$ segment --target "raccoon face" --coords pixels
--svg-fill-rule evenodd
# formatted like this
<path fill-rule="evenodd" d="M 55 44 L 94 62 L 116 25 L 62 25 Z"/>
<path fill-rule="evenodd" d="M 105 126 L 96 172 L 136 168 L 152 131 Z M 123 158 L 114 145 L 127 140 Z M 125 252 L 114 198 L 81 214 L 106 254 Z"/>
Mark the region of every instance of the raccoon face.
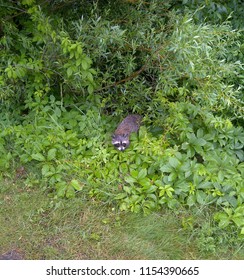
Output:
<path fill-rule="evenodd" d="M 128 134 L 118 135 L 117 136 L 116 134 L 112 136 L 112 143 L 116 149 L 120 150 L 118 151 L 123 151 L 128 147 L 130 143 L 129 139 L 129 135 Z"/>

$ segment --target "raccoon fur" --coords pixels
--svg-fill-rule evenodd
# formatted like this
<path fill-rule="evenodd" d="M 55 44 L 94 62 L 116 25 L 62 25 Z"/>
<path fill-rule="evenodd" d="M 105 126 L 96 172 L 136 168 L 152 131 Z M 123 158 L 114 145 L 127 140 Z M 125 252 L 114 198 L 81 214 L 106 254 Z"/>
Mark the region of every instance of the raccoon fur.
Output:
<path fill-rule="evenodd" d="M 119 124 L 112 137 L 112 143 L 116 149 L 117 149 L 120 151 L 124 151 L 129 146 L 130 142 L 129 138 L 131 133 L 136 132 L 139 130 L 140 125 L 142 118 L 142 116 L 135 114 L 130 114 Z"/>

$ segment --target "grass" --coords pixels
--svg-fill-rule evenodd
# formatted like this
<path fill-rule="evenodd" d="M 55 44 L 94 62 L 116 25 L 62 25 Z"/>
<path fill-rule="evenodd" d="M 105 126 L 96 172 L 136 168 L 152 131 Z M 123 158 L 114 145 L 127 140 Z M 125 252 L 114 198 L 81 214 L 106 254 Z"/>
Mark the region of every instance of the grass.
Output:
<path fill-rule="evenodd" d="M 241 243 L 232 243 L 235 245 L 226 246 L 226 242 L 216 242 L 214 228 L 211 224 L 210 216 L 201 211 L 193 216 L 190 211 L 184 210 L 174 213 L 168 210 L 146 216 L 139 214 L 121 212 L 94 200 L 88 200 L 84 197 L 78 197 L 68 200 L 61 200 L 49 197 L 45 189 L 34 187 L 30 187 L 22 180 L 2 179 L 0 190 L 0 222 L 1 226 L 0 237 L 0 255 L 14 249 L 20 252 L 24 259 L 244 259 L 244 251 Z"/>

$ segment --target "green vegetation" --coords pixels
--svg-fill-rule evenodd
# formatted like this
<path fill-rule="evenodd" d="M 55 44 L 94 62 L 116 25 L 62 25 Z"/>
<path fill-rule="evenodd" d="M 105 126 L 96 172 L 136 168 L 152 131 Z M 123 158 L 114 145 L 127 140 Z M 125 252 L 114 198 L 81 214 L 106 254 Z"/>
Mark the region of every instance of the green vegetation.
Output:
<path fill-rule="evenodd" d="M 159 213 L 152 213 L 147 216 L 140 214 L 121 212 L 95 201 L 88 201 L 83 197 L 78 196 L 72 199 L 66 200 L 47 198 L 47 193 L 41 189 L 31 187 L 26 184 L 25 180 L 18 179 L 18 183 L 6 179 L 2 185 L 0 195 L 1 206 L 0 211 L 0 222 L 2 226 L 0 234 L 1 246 L 1 254 L 12 249 L 17 249 L 20 255 L 26 259 L 243 259 L 244 253 L 240 244 L 233 245 L 235 235 L 220 230 L 212 224 L 210 216 L 203 214 L 203 209 L 199 210 L 194 214 L 184 210 L 174 213 L 170 210 L 165 209 Z M 233 243 L 226 244 L 231 239 Z"/>
<path fill-rule="evenodd" d="M 232 16 L 228 14 L 233 8 L 238 9 L 239 1 L 232 1 L 227 5 L 218 1 L 199 9 L 195 7 L 197 1 L 165 1 L 78 1 L 58 0 L 48 4 L 44 1 L 22 0 L 15 4 L 10 0 L 0 4 L 0 42 L 1 46 L 0 69 L 0 157 L 2 213 L 5 217 L 9 207 L 13 205 L 12 216 L 19 207 L 29 217 L 26 226 L 15 239 L 26 237 L 22 251 L 29 251 L 28 237 L 33 228 L 37 235 L 34 247 L 41 243 L 44 247 L 39 255 L 29 253 L 28 258 L 229 258 L 242 258 L 244 230 L 244 147 L 243 48 L 243 20 L 239 13 Z M 123 153 L 116 151 L 110 143 L 111 134 L 120 120 L 131 111 L 143 115 L 143 124 L 138 135 L 132 135 L 131 146 Z M 91 246 L 95 251 L 88 255 L 80 255 L 74 253 L 76 246 Z M 48 246 L 49 235 L 62 240 L 63 246 Z M 11 223 L 2 233 L 0 240 L 11 230 Z M 13 237 L 1 242 L 6 249 Z M 37 197 L 43 197 L 36 209 Z M 100 246 L 105 246 L 107 251 L 102 253 Z M 172 251 L 180 242 L 185 244 Z M 124 244 L 118 244 L 118 240 L 124 240 Z M 85 230 L 78 229 L 80 224 Z M 81 214 L 86 221 L 81 221 Z M 107 231 L 109 235 L 100 234 Z"/>

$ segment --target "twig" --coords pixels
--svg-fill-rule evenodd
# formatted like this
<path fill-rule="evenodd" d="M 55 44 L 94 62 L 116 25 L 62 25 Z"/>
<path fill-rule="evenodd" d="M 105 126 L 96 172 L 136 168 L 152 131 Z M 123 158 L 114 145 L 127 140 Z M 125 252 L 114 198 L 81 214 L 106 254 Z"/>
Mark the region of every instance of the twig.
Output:
<path fill-rule="evenodd" d="M 140 69 L 133 73 L 129 76 L 123 79 L 113 83 L 113 84 L 108 85 L 104 87 L 100 88 L 94 91 L 97 92 L 98 92 L 118 85 L 129 81 L 136 77 L 145 70 L 148 65 L 149 60 L 151 59 L 153 55 L 157 54 L 163 47 L 163 45 L 162 45 L 149 57 L 148 57 L 145 63 Z"/>

